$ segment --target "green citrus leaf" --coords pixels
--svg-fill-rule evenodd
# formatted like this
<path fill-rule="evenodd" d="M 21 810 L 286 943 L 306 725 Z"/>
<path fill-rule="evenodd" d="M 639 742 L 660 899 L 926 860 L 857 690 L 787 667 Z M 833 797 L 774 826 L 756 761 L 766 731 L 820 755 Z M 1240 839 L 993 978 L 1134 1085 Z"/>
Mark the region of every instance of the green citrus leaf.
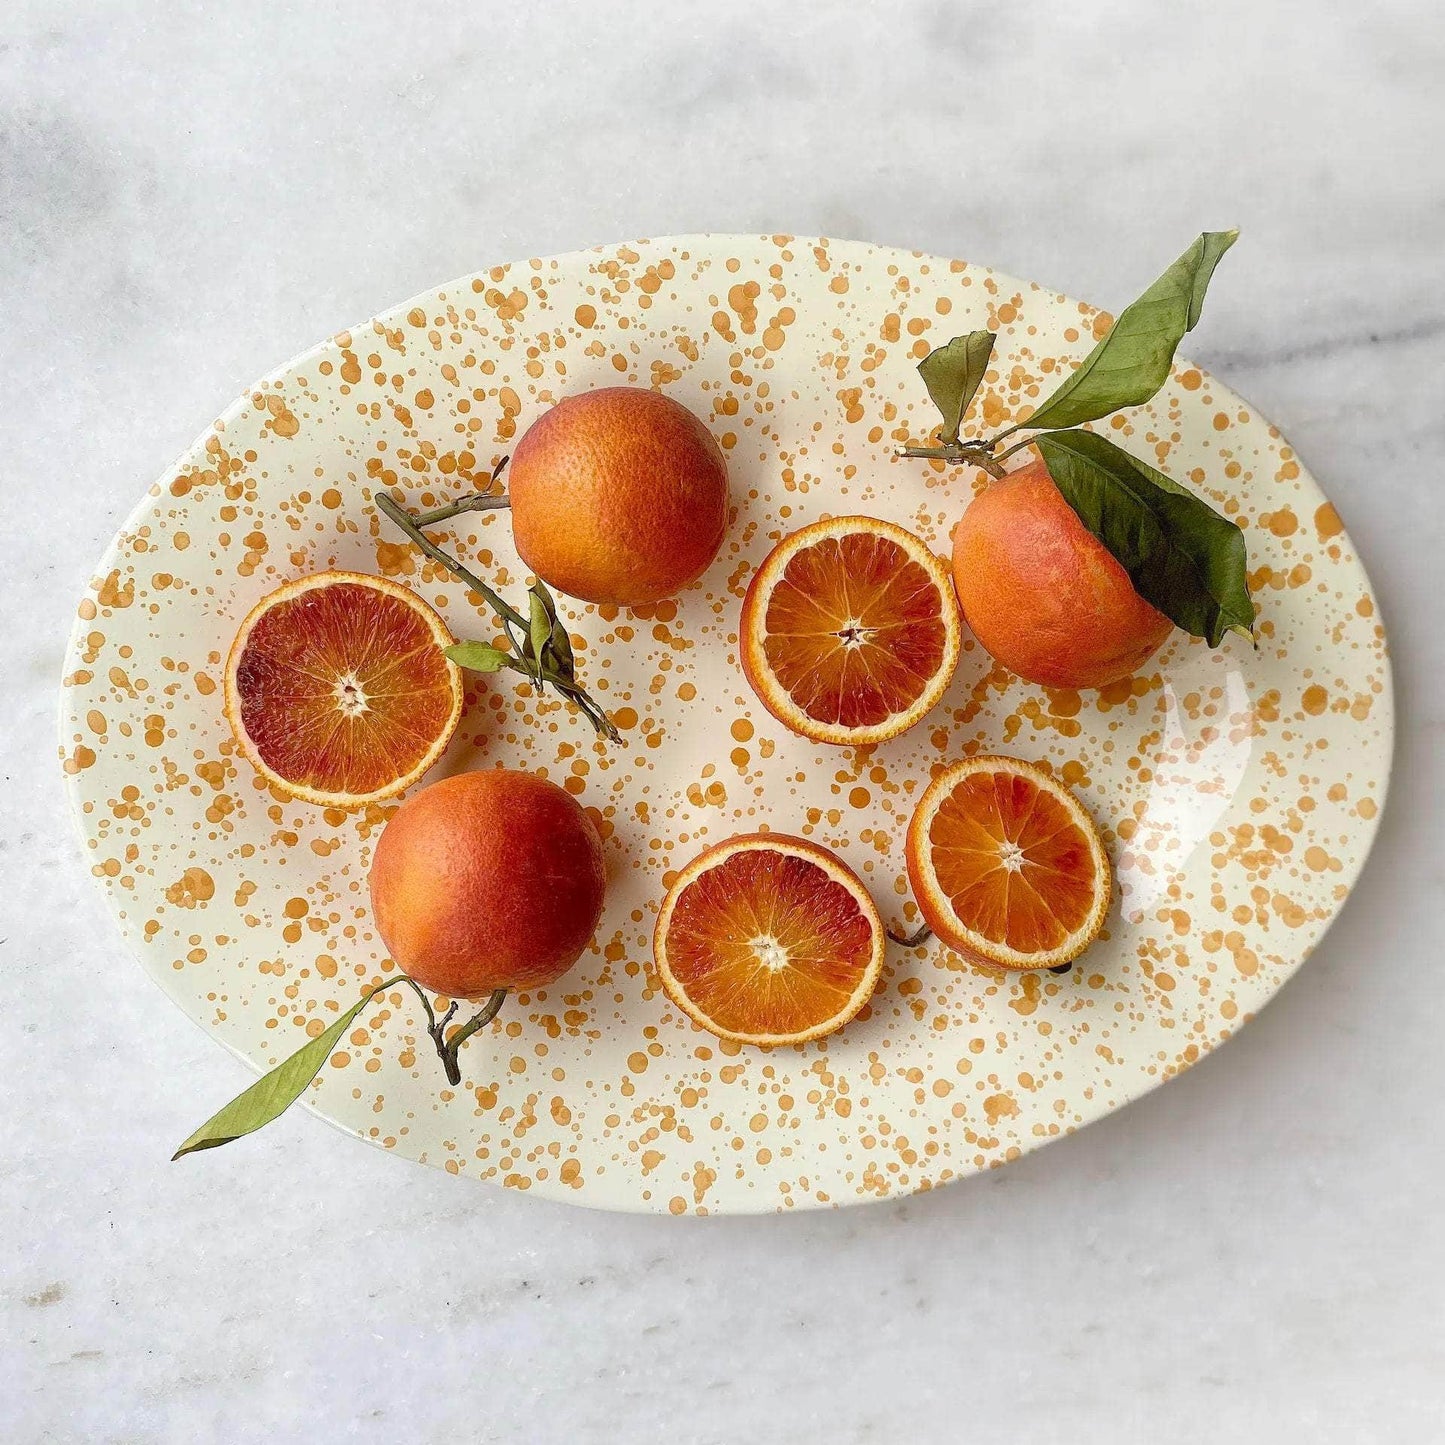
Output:
<path fill-rule="evenodd" d="M 491 645 L 479 642 L 461 642 L 445 649 L 445 655 L 459 666 L 471 671 L 482 673 L 494 673 L 516 663 L 511 653 Z"/>
<path fill-rule="evenodd" d="M 173 1161 L 193 1152 L 223 1145 L 255 1131 L 276 1118 L 302 1094 L 318 1073 L 340 1038 L 356 1018 L 378 993 L 408 981 L 404 975 L 386 981 L 370 990 L 353 1006 L 337 1018 L 324 1032 L 308 1042 L 230 1102 L 189 1137 L 172 1156 Z"/>
<path fill-rule="evenodd" d="M 1179 341 L 1199 320 L 1207 287 L 1218 261 L 1238 237 L 1238 230 L 1203 233 L 1141 296 L 1120 314 L 1111 329 L 1060 387 L 1032 414 L 1026 426 L 1044 428 L 1071 427 L 1150 400 L 1166 381 Z"/>
<path fill-rule="evenodd" d="M 544 664 L 547 646 L 551 639 L 552 621 L 548 613 L 547 605 L 537 590 L 542 584 L 536 583 L 529 590 L 529 660 L 533 666 L 539 686 L 541 682 L 541 671 Z"/>
<path fill-rule="evenodd" d="M 549 620 L 550 629 L 547 644 L 549 655 L 544 659 L 564 677 L 572 678 L 574 670 L 574 657 L 567 629 L 559 616 L 554 598 L 540 578 L 535 581 L 532 591 L 542 602 Z"/>
<path fill-rule="evenodd" d="M 1033 439 L 1056 485 L 1086 528 L 1103 543 L 1125 569 L 1139 594 L 1183 629 L 1217 647 L 1226 631 L 1233 630 L 1252 640 L 1255 609 L 1248 590 L 1246 544 L 1240 528 L 1201 499 L 1103 437 L 1086 431 L 1047 432 Z"/>
<path fill-rule="evenodd" d="M 934 350 L 917 366 L 930 396 L 942 415 L 944 423 L 941 439 L 945 444 L 957 441 L 962 420 L 982 382 L 995 344 L 994 332 L 979 330 L 953 339 L 944 346 Z"/>
<path fill-rule="evenodd" d="M 574 676 L 575 661 L 570 639 L 564 624 L 559 621 L 555 624 L 549 646 L 553 662 L 559 672 L 570 679 Z"/>

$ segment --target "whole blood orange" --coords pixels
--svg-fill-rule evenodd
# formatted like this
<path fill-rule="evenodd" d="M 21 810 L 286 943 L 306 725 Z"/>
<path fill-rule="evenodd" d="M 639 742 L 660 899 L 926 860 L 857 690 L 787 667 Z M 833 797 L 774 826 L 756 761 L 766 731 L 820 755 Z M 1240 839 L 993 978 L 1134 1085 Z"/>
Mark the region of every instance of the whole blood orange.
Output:
<path fill-rule="evenodd" d="M 266 780 L 287 794 L 324 805 L 353 807 L 390 797 L 416 782 L 440 757 L 458 724 L 463 700 L 460 670 L 443 653 L 454 640 L 440 616 L 406 588 L 380 577 L 345 571 L 326 571 L 292 581 L 264 597 L 245 618 L 230 649 L 225 678 L 225 712 L 239 746 Z"/>
<path fill-rule="evenodd" d="M 717 555 L 727 526 L 729 509 L 726 466 L 720 448 L 706 427 L 682 405 L 661 393 L 634 387 L 611 387 L 569 397 L 547 412 L 525 432 L 511 459 L 508 486 L 516 547 L 529 568 L 556 589 L 588 602 L 633 606 L 664 600 L 697 579 Z"/>
<path fill-rule="evenodd" d="M 744 674 L 766 708 L 791 730 L 819 742 L 860 746 L 885 741 L 916 723 L 940 700 L 952 677 L 960 651 L 960 622 L 946 567 L 920 539 L 895 524 L 868 517 L 848 516 L 814 523 L 784 538 L 758 568 L 746 593 L 740 620 L 740 653 Z"/>
<path fill-rule="evenodd" d="M 1154 654 L 1172 629 L 1172 622 L 1138 595 L 1122 565 L 1081 523 L 1052 480 L 1041 459 L 990 485 L 971 503 L 954 531 L 953 578 L 964 617 L 981 644 L 1001 664 L 1027 681 L 1059 688 L 1095 689 L 1133 674 Z"/>
<path fill-rule="evenodd" d="M 885 935 L 875 904 L 857 876 L 831 851 L 797 838 L 772 833 L 738 836 L 707 850 L 681 871 L 662 903 L 654 935 L 654 955 L 662 983 L 670 998 L 695 1022 L 723 1038 L 758 1046 L 808 1042 L 840 1028 L 859 1012 L 876 987 L 884 957 Z"/>
<path fill-rule="evenodd" d="M 370 870 L 371 901 L 376 924 L 394 962 L 424 987 L 453 998 L 478 999 L 504 988 L 537 988 L 549 984 L 573 966 L 591 940 L 602 911 L 606 879 L 601 844 L 594 827 L 577 801 L 558 785 L 528 772 L 496 769 L 468 772 L 436 782 L 408 799 L 389 820 L 376 847 Z"/>
<path fill-rule="evenodd" d="M 975 756 L 944 769 L 923 793 L 910 822 L 905 845 L 907 871 L 926 924 L 949 946 L 974 962 L 1009 969 L 1051 968 L 1070 962 L 1092 942 L 1101 929 L 1111 897 L 1111 869 L 1093 821 L 1071 792 L 1034 764 L 1005 757 Z"/>

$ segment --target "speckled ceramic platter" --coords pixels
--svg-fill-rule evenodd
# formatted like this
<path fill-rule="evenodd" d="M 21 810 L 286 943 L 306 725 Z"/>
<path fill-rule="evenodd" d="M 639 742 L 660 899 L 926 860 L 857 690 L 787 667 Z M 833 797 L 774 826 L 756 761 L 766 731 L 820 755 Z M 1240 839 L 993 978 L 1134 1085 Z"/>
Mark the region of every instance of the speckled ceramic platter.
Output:
<path fill-rule="evenodd" d="M 936 421 L 914 365 L 931 346 L 977 326 L 1001 336 L 980 404 L 990 427 L 1025 412 L 1108 323 L 1092 308 L 978 265 L 864 245 L 780 236 L 673 238 L 499 266 L 433 291 L 333 338 L 254 386 L 147 493 L 104 558 L 80 609 L 63 688 L 62 757 L 92 868 L 142 966 L 191 1017 L 258 1069 L 274 1064 L 385 974 L 364 885 L 385 806 L 350 815 L 273 797 L 234 748 L 221 710 L 222 659 L 253 602 L 287 578 L 334 565 L 400 578 L 442 610 L 458 637 L 491 637 L 491 623 L 383 522 L 371 500 L 378 487 L 423 508 L 468 492 L 539 413 L 568 392 L 617 382 L 662 388 L 706 419 L 728 456 L 736 518 L 712 570 L 676 601 L 630 613 L 570 604 L 585 683 L 614 714 L 625 741 L 604 747 L 581 717 L 504 679 L 474 679 L 462 728 L 439 772 L 505 764 L 560 779 L 592 810 L 606 840 L 610 900 L 593 948 L 557 989 L 522 996 L 464 1049 L 462 1086 L 448 1089 L 410 993 L 392 992 L 364 1015 L 306 1097 L 312 1109 L 365 1140 L 448 1171 L 592 1206 L 677 1213 L 748 1212 L 847 1204 L 920 1189 L 1002 1163 L 1111 1111 L 1186 1068 L 1245 1024 L 1304 960 L 1344 901 L 1368 851 L 1388 780 L 1393 718 L 1385 636 L 1367 578 L 1337 515 L 1277 430 L 1210 376 L 1182 362 L 1153 405 L 1116 426 L 1117 439 L 1238 518 L 1246 532 L 1260 617 L 1258 651 L 1233 636 L 1216 652 L 1178 632 L 1143 676 L 1093 695 L 1052 692 L 1017 682 L 969 640 L 949 695 L 920 727 L 872 751 L 831 750 L 786 734 L 756 703 L 736 665 L 737 611 L 751 571 L 779 535 L 828 514 L 856 511 L 896 520 L 943 550 L 976 482 L 965 472 L 893 456 Z M 913 919 L 900 841 L 930 770 L 977 749 L 1004 751 L 1045 763 L 1077 790 L 1102 825 L 1121 885 L 1103 938 L 1068 975 L 1004 979 L 973 970 L 939 947 L 893 948 L 872 1008 L 832 1040 L 770 1052 L 722 1044 L 678 1014 L 650 979 L 650 926 L 672 870 L 729 834 L 771 826 L 838 850 L 870 885 L 887 919 Z M 455 546 L 507 594 L 524 588 L 504 511 L 463 516 Z M 223 1101 L 183 1094 L 174 1092 L 177 1141 Z M 1140 257 L 1141 283 L 1164 258 Z"/>

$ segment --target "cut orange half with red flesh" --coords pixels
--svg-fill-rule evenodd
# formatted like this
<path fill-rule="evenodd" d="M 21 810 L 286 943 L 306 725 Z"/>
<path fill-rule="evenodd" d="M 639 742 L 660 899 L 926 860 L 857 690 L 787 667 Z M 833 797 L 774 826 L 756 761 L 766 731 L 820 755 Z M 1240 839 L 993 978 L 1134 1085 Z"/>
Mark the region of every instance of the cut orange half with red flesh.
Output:
<path fill-rule="evenodd" d="M 1095 824 L 1073 794 L 1036 765 L 1004 757 L 977 756 L 953 765 L 936 777 L 922 796 L 910 822 L 906 844 L 907 871 L 923 918 L 943 942 L 972 961 L 1005 969 L 1051 968 L 1070 963 L 1098 936 L 1108 910 L 1112 886 L 1110 865 Z"/>
<path fill-rule="evenodd" d="M 654 955 L 663 986 L 674 1003 L 696 1023 L 723 1038 L 758 1046 L 808 1042 L 840 1028 L 857 1014 L 876 988 L 884 957 L 885 935 L 878 911 L 859 877 L 829 850 L 799 839 L 771 833 L 738 836 L 706 851 L 684 868 L 664 898 L 655 930 Z"/>
<path fill-rule="evenodd" d="M 463 698 L 460 670 L 442 651 L 454 641 L 441 616 L 406 588 L 377 576 L 329 570 L 289 582 L 262 599 L 245 618 L 231 648 L 226 671 L 225 712 L 240 747 L 268 783 L 292 796 L 323 805 L 355 807 L 394 796 L 419 779 L 442 755 L 459 721 Z"/>
<path fill-rule="evenodd" d="M 956 667 L 960 648 L 960 617 L 948 568 L 920 539 L 893 523 L 851 515 L 815 523 L 784 538 L 759 567 L 746 594 L 740 622 L 740 656 L 747 679 L 768 711 L 788 728 L 815 741 L 845 745 L 873 744 L 892 738 L 918 722 L 943 697 Z"/>

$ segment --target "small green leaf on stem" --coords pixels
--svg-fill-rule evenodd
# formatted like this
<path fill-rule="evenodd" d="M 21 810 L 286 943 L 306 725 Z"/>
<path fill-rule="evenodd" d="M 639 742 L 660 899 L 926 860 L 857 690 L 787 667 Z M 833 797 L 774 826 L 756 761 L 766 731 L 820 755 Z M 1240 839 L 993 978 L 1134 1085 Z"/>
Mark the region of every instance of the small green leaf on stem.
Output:
<path fill-rule="evenodd" d="M 308 1042 L 230 1102 L 189 1137 L 172 1156 L 173 1161 L 194 1152 L 226 1144 L 257 1130 L 278 1117 L 311 1083 L 346 1030 L 378 993 L 409 981 L 404 975 L 387 980 L 367 992 L 357 1003 L 338 1017 L 324 1032 Z"/>
<path fill-rule="evenodd" d="M 445 649 L 445 656 L 462 668 L 479 673 L 494 673 L 515 664 L 516 660 L 511 653 L 491 645 L 478 642 L 461 642 Z"/>
<path fill-rule="evenodd" d="M 547 660 L 548 646 L 551 639 L 553 624 L 545 603 L 535 586 L 529 590 L 529 646 L 528 655 L 534 670 L 534 678 L 540 690 L 543 680 L 543 669 Z"/>
<path fill-rule="evenodd" d="M 559 672 L 569 678 L 573 678 L 575 661 L 570 639 L 565 625 L 558 613 L 555 600 L 546 586 L 539 577 L 533 582 L 531 590 L 541 601 L 548 617 L 550 626 L 548 645 L 551 656 L 545 659 Z"/>
<path fill-rule="evenodd" d="M 569 677 L 575 676 L 575 661 L 570 638 L 564 624 L 559 619 L 554 625 L 550 646 L 558 668 Z"/>
<path fill-rule="evenodd" d="M 1117 410 L 1147 403 L 1166 381 L 1180 340 L 1199 320 L 1207 287 L 1218 261 L 1238 237 L 1238 230 L 1203 233 L 1139 298 L 1121 312 L 1111 329 L 1060 387 L 1038 407 L 1025 425 L 1030 428 L 1064 428 L 1099 419 Z"/>
<path fill-rule="evenodd" d="M 1056 485 L 1083 524 L 1124 567 L 1139 594 L 1182 629 L 1217 646 L 1231 629 L 1252 640 L 1255 608 L 1248 590 L 1246 544 L 1240 528 L 1191 492 L 1101 436 L 1082 430 L 1046 432 L 1033 439 Z"/>
<path fill-rule="evenodd" d="M 934 349 L 917 367 L 930 395 L 943 417 L 942 443 L 951 444 L 958 440 L 961 423 L 983 380 L 995 343 L 994 332 L 978 330 L 952 339 L 945 346 Z"/>

